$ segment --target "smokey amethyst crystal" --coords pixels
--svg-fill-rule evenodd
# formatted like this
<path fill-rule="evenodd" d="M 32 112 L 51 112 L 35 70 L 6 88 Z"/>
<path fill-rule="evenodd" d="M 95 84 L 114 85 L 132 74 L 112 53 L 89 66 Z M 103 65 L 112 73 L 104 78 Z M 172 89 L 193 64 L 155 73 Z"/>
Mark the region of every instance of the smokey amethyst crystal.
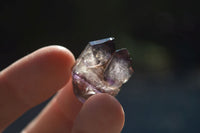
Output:
<path fill-rule="evenodd" d="M 88 98 L 93 95 L 99 93 L 107 93 L 113 96 L 117 95 L 123 83 L 127 82 L 128 80 L 131 76 L 133 72 L 133 69 L 131 65 L 131 59 L 128 53 L 127 49 L 123 48 L 124 49 L 115 50 L 114 38 L 109 37 L 111 38 L 107 38 L 95 41 L 91 41 L 86 47 L 78 58 L 74 66 L 72 71 L 72 75 L 74 90 L 75 95 L 76 95 L 81 102 L 83 102 Z"/>

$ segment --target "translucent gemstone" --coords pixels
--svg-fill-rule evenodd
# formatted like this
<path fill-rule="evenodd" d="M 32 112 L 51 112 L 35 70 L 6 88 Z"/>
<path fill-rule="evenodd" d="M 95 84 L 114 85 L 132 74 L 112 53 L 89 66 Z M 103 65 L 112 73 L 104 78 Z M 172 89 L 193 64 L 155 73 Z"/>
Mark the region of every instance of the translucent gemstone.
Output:
<path fill-rule="evenodd" d="M 114 38 L 105 38 L 107 39 L 103 39 L 89 42 L 89 43 L 78 58 L 73 68 L 72 73 L 74 92 L 78 99 L 83 102 L 91 96 L 98 93 L 107 93 L 113 96 L 117 95 L 123 83 L 127 82 L 133 73 L 132 62 L 128 52 L 126 48 L 114 51 L 116 50 L 115 49 Z"/>

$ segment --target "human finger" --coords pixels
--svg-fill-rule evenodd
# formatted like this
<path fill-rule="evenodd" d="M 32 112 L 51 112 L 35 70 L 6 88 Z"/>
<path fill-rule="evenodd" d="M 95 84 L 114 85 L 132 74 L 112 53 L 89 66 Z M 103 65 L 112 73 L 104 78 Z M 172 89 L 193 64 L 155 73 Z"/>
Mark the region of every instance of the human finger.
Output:
<path fill-rule="evenodd" d="M 24 113 L 25 111 L 47 99 L 57 92 L 63 86 L 68 82 L 71 72 L 71 68 L 74 63 L 74 58 L 70 51 L 60 46 L 49 46 L 38 50 L 14 63 L 6 69 L 0 72 L 0 127 L 0 131 L 1 131 L 18 117 Z"/>
<path fill-rule="evenodd" d="M 85 104 L 84 104 L 75 121 L 74 124 L 72 131 L 72 133 L 120 133 L 123 127 L 124 123 L 124 112 L 122 107 L 118 101 L 113 97 L 109 95 L 105 94 L 97 94 L 88 99 Z"/>
<path fill-rule="evenodd" d="M 70 133 L 73 126 L 74 120 L 76 117 L 81 108 L 82 104 L 75 96 L 73 92 L 73 87 L 71 81 L 64 87 L 58 93 L 38 116 L 21 132 L 26 133 Z"/>

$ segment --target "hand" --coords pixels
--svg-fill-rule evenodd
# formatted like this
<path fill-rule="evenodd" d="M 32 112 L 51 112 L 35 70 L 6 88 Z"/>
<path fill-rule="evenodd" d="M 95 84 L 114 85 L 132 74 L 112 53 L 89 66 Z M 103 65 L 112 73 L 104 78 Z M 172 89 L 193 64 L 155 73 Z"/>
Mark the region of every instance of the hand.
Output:
<path fill-rule="evenodd" d="M 22 131 L 25 133 L 120 133 L 123 127 L 124 121 L 124 112 L 119 102 L 113 97 L 106 94 L 98 94 L 91 97 L 83 104 L 77 100 L 77 99 L 74 95 L 71 80 L 71 69 L 74 63 L 74 57 L 70 51 L 60 46 L 50 46 L 38 50 L 27 56 L 19 60 L 4 70 L 0 72 L 0 132 L 4 130 L 9 125 L 26 111 L 49 98 L 58 91 L 58 92 L 39 115 Z"/>

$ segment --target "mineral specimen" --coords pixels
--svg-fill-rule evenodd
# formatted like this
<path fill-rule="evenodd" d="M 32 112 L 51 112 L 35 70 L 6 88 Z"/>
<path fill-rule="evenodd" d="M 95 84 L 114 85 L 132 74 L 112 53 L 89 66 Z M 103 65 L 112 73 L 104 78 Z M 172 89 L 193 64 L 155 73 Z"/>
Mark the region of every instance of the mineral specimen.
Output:
<path fill-rule="evenodd" d="M 81 54 L 78 58 L 73 68 L 72 73 L 74 92 L 75 94 L 81 102 L 83 102 L 91 96 L 98 93 L 107 93 L 113 96 L 117 95 L 120 89 L 119 89 L 122 85 L 124 83 L 130 78 L 133 72 L 133 69 L 131 65 L 132 63 L 131 59 L 128 53 L 127 49 L 125 49 L 115 50 L 114 38 L 108 38 L 90 42 L 89 43 Z"/>

